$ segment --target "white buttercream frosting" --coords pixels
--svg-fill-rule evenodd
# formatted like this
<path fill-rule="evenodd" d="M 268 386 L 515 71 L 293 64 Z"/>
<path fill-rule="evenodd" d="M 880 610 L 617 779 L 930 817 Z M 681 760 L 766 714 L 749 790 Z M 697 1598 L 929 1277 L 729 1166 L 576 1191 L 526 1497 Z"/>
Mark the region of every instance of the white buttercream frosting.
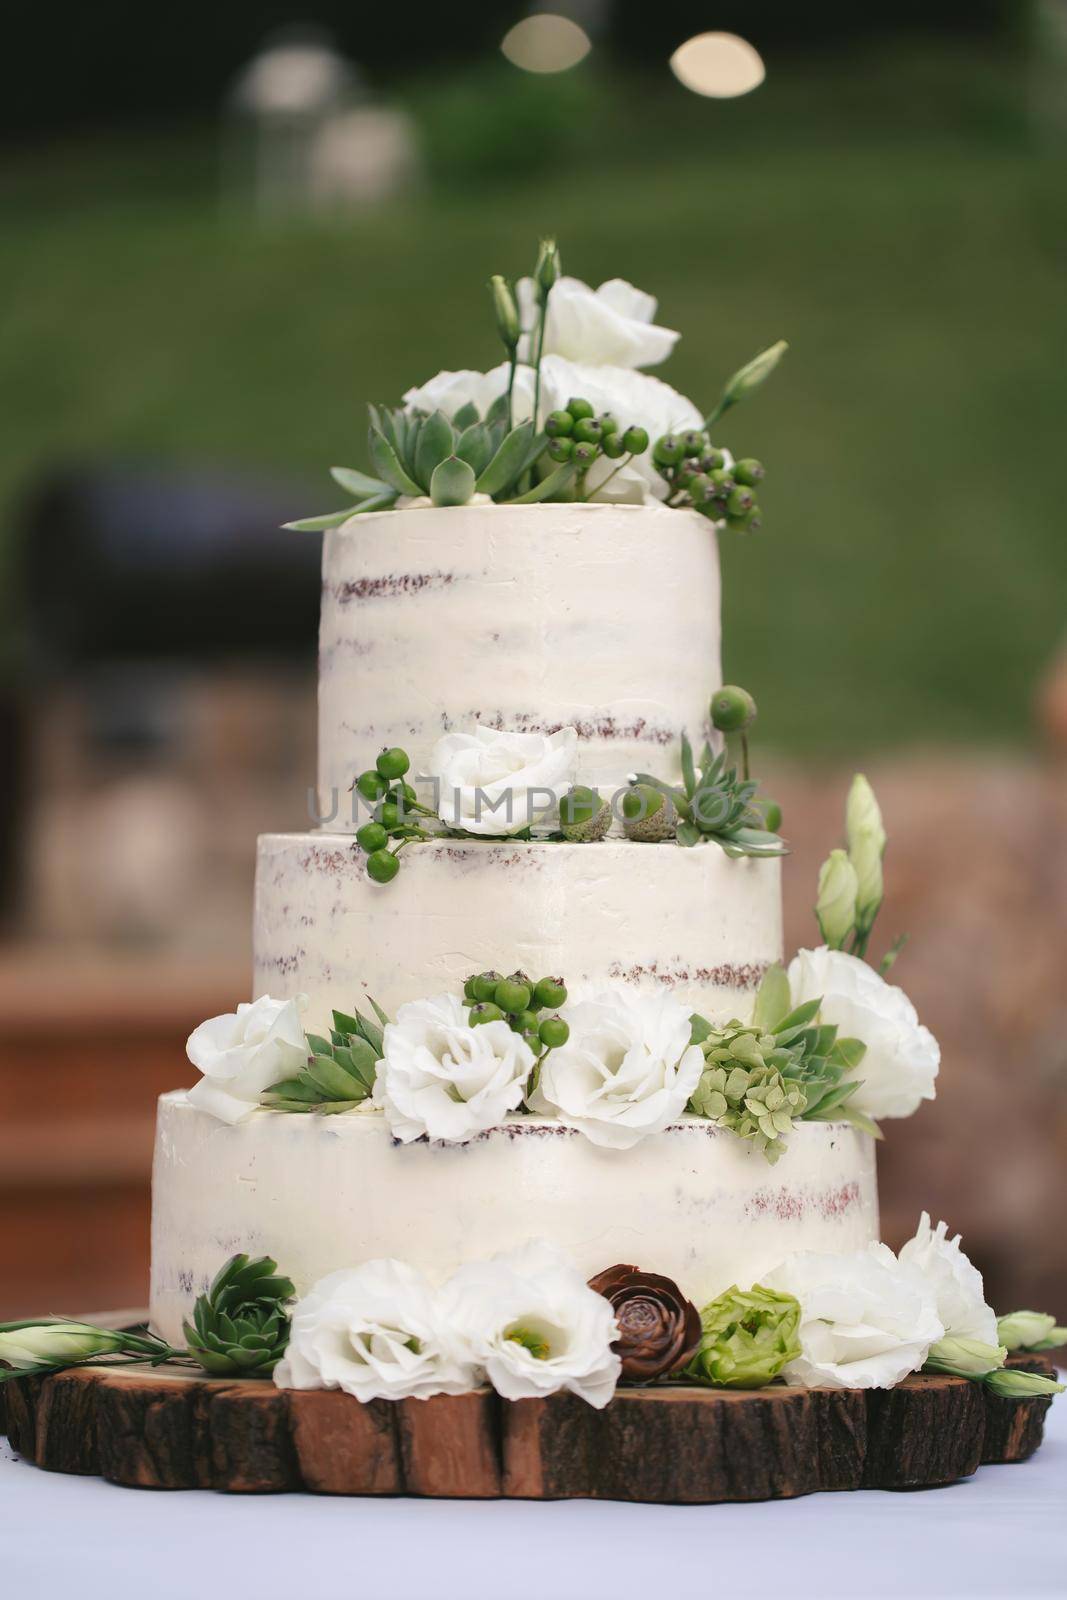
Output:
<path fill-rule="evenodd" d="M 559 1122 L 516 1116 L 465 1145 L 395 1143 L 381 1113 L 371 1110 L 328 1116 L 256 1112 L 246 1121 L 230 1127 L 193 1106 L 183 1091 L 160 1098 L 154 1173 L 151 1310 L 153 1326 L 166 1338 L 181 1343 L 181 1319 L 227 1257 L 236 1251 L 273 1255 L 303 1294 L 325 1274 L 372 1259 L 395 1256 L 440 1281 L 465 1261 L 483 1258 L 537 1235 L 567 1254 L 585 1277 L 620 1261 L 672 1276 L 698 1305 L 735 1282 L 746 1286 L 795 1250 L 850 1252 L 878 1237 L 874 1149 L 870 1138 L 845 1125 L 802 1123 L 793 1128 L 785 1156 L 772 1168 L 749 1145 L 699 1119 L 687 1117 L 625 1152 L 601 1148 Z"/>
<path fill-rule="evenodd" d="M 546 734 L 571 725 L 578 731 L 578 779 L 617 788 L 633 770 L 676 777 L 681 731 L 698 740 L 704 735 L 709 696 L 720 684 L 720 579 L 715 530 L 696 513 L 654 505 L 554 504 L 519 507 L 489 505 L 367 514 L 325 535 L 319 693 L 319 811 L 325 827 L 354 830 L 348 788 L 384 746 L 403 746 L 412 757 L 412 777 L 428 771 L 431 751 L 442 734 L 482 725 Z"/>
<path fill-rule="evenodd" d="M 689 1009 L 717 1015 L 747 1014 L 762 972 L 782 956 L 780 861 L 728 858 L 714 842 L 691 848 L 608 839 L 595 844 L 503 840 L 418 842 L 406 848 L 398 877 L 383 887 L 367 879 L 364 856 L 349 834 L 262 835 L 258 845 L 254 930 L 254 992 L 283 997 L 307 993 L 309 1027 L 327 1026 L 331 1009 L 375 999 L 392 1015 L 403 1002 L 461 988 L 468 975 L 490 968 L 562 976 L 572 990 L 620 983 L 646 993 L 666 989 Z"/>

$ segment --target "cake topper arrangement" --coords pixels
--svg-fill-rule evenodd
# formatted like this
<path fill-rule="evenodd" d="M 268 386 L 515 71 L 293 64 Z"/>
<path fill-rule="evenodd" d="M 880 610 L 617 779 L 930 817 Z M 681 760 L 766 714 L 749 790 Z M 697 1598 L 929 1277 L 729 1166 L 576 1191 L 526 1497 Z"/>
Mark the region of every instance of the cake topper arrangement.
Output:
<path fill-rule="evenodd" d="M 485 504 L 529 505 L 547 502 L 642 502 L 655 500 L 698 512 L 719 527 L 752 533 L 762 525 L 756 492 L 765 470 L 755 457 L 736 458 L 713 441 L 711 431 L 726 412 L 754 391 L 772 372 L 788 346 L 779 340 L 732 375 L 707 415 L 667 385 L 639 370 L 665 360 L 677 342 L 677 333 L 655 325 L 656 299 L 618 278 L 593 288 L 563 274 L 555 240 L 542 240 L 533 273 L 515 284 L 499 274 L 490 279 L 491 304 L 506 360 L 490 372 L 449 371 L 408 392 L 401 407 L 370 406 L 368 443 L 371 471 L 335 466 L 331 476 L 354 499 L 345 509 L 286 524 L 297 531 L 324 531 L 368 512 Z"/>

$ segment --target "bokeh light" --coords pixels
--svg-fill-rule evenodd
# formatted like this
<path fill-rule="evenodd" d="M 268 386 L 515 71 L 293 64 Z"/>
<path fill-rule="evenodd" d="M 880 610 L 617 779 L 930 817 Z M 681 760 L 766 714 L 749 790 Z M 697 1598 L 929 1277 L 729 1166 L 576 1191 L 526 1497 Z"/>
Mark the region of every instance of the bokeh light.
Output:
<path fill-rule="evenodd" d="M 501 51 L 515 66 L 532 73 L 555 73 L 569 69 L 582 60 L 591 48 L 591 41 L 584 29 L 571 19 L 554 13 L 538 13 L 515 24 L 507 33 L 501 43 Z"/>
<path fill-rule="evenodd" d="M 766 71 L 762 58 L 753 46 L 739 36 L 723 32 L 708 32 L 689 38 L 675 51 L 670 60 L 672 71 L 684 86 L 697 94 L 718 98 L 731 98 L 750 92 L 764 81 Z"/>

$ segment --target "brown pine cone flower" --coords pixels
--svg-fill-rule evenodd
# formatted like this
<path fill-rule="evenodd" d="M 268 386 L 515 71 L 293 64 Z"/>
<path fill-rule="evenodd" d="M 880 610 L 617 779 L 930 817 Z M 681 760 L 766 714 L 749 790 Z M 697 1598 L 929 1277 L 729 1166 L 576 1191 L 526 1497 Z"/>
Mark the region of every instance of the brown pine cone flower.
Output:
<path fill-rule="evenodd" d="M 646 1272 L 631 1265 L 619 1264 L 603 1271 L 590 1280 L 589 1287 L 610 1301 L 621 1334 L 611 1347 L 622 1359 L 621 1378 L 643 1383 L 673 1373 L 690 1358 L 700 1343 L 702 1330 L 698 1310 L 669 1278 Z"/>

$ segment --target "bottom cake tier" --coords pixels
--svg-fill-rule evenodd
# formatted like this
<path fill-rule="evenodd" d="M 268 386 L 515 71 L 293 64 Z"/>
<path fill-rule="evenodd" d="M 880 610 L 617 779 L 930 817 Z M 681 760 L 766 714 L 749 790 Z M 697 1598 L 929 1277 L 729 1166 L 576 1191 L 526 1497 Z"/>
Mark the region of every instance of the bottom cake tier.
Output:
<path fill-rule="evenodd" d="M 699 1305 L 734 1283 L 748 1286 L 793 1250 L 852 1251 L 879 1237 L 874 1141 L 846 1124 L 795 1124 L 786 1153 L 772 1168 L 758 1152 L 704 1120 L 688 1116 L 626 1153 L 603 1149 L 556 1121 L 517 1115 L 464 1145 L 395 1142 L 381 1113 L 369 1111 L 327 1117 L 258 1111 L 234 1127 L 198 1111 L 180 1090 L 160 1097 L 153 1181 L 151 1316 L 153 1328 L 170 1342 L 181 1343 L 181 1322 L 224 1261 L 236 1251 L 273 1256 L 302 1293 L 326 1273 L 380 1256 L 413 1263 L 438 1282 L 463 1262 L 511 1248 L 530 1237 L 547 1238 L 588 1276 L 621 1261 L 672 1277 Z"/>

